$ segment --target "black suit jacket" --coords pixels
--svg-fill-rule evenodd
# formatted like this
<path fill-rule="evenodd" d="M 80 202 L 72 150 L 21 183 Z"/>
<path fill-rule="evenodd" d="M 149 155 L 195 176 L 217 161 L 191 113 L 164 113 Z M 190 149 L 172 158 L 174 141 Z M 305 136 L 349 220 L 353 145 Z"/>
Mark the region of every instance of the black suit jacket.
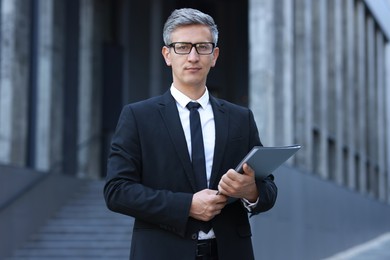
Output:
<path fill-rule="evenodd" d="M 112 142 L 108 163 L 107 181 L 104 190 L 105 199 L 109 209 L 135 218 L 130 258 L 134 260 L 139 259 L 185 259 L 194 260 L 199 226 L 199 221 L 188 216 L 193 194 L 197 191 L 186 142 L 175 100 L 168 90 L 164 95 L 125 106 L 122 111 Z M 210 96 L 210 100 L 214 115 L 216 134 L 214 157 L 210 182 L 210 189 L 217 189 L 220 178 L 229 168 L 234 168 L 253 146 L 261 145 L 252 112 L 250 110 Z M 253 259 L 250 227 L 247 212 L 241 202 L 238 200 L 227 205 L 212 221 L 217 240 L 220 259 Z M 267 210 L 274 206 L 277 190 L 271 174 L 266 180 L 257 180 L 260 200 L 252 215 Z"/>

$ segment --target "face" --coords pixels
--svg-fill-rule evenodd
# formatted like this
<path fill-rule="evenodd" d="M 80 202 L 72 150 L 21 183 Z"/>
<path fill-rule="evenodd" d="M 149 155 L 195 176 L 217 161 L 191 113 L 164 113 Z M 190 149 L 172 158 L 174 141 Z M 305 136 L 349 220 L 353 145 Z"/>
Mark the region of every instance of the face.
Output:
<path fill-rule="evenodd" d="M 219 49 L 215 48 L 213 53 L 208 55 L 199 55 L 194 47 L 189 54 L 182 55 L 174 53 L 174 49 L 164 46 L 162 51 L 166 64 L 172 67 L 173 80 L 174 86 L 180 89 L 185 88 L 204 88 L 210 68 L 215 66 L 219 53 Z M 203 25 L 189 25 L 180 27 L 173 31 L 171 35 L 171 42 L 188 42 L 192 43 L 207 42 L 212 42 L 212 36 L 208 27 Z"/>

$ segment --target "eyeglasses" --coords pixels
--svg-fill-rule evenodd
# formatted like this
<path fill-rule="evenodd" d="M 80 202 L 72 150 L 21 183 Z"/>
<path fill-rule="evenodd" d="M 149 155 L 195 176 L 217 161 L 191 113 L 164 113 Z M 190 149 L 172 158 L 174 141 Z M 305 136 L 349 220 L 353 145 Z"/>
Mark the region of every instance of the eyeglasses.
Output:
<path fill-rule="evenodd" d="M 209 42 L 192 43 L 184 42 L 174 42 L 170 44 L 167 46 L 173 48 L 175 53 L 181 55 L 185 55 L 190 53 L 193 47 L 195 47 L 196 52 L 200 55 L 208 55 L 213 53 L 215 47 L 215 43 Z"/>

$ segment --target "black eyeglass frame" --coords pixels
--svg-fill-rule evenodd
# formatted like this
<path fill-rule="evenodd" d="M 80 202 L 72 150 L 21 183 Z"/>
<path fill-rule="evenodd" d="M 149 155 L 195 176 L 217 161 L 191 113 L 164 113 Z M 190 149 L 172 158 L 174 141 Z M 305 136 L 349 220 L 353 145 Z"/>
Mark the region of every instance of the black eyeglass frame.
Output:
<path fill-rule="evenodd" d="M 216 44 L 212 42 L 200 42 L 196 43 L 184 42 L 174 42 L 170 44 L 166 47 L 173 48 L 175 53 L 179 55 L 187 55 L 191 52 L 194 47 L 196 51 L 199 55 L 209 55 L 213 53 L 216 46 Z M 186 44 L 191 45 L 191 47 L 187 53 L 177 53 L 175 45 L 178 44 Z M 212 49 L 211 49 L 210 53 L 199 53 L 197 46 L 199 46 L 199 44 L 210 44 L 212 45 Z"/>

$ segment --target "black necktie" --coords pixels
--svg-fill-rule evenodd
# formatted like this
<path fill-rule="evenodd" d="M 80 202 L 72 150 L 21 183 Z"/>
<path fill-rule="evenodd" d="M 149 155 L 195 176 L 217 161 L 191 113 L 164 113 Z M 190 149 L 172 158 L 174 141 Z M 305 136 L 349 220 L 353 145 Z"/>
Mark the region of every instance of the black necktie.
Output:
<path fill-rule="evenodd" d="M 192 166 L 194 174 L 195 174 L 196 182 L 198 190 L 201 190 L 208 187 L 207 186 L 206 174 L 205 159 L 204 148 L 202 130 L 200 118 L 198 110 L 201 104 L 194 102 L 188 102 L 187 107 L 190 111 L 190 123 L 191 135 L 192 157 Z"/>
<path fill-rule="evenodd" d="M 192 165 L 193 171 L 195 175 L 197 187 L 199 191 L 200 190 L 207 188 L 207 179 L 206 174 L 205 159 L 203 139 L 200 117 L 198 110 L 201 104 L 194 102 L 188 102 L 187 107 L 190 111 L 190 125 L 191 135 L 192 157 Z M 211 230 L 212 226 L 211 222 L 206 222 L 200 221 L 200 230 L 207 234 Z"/>

